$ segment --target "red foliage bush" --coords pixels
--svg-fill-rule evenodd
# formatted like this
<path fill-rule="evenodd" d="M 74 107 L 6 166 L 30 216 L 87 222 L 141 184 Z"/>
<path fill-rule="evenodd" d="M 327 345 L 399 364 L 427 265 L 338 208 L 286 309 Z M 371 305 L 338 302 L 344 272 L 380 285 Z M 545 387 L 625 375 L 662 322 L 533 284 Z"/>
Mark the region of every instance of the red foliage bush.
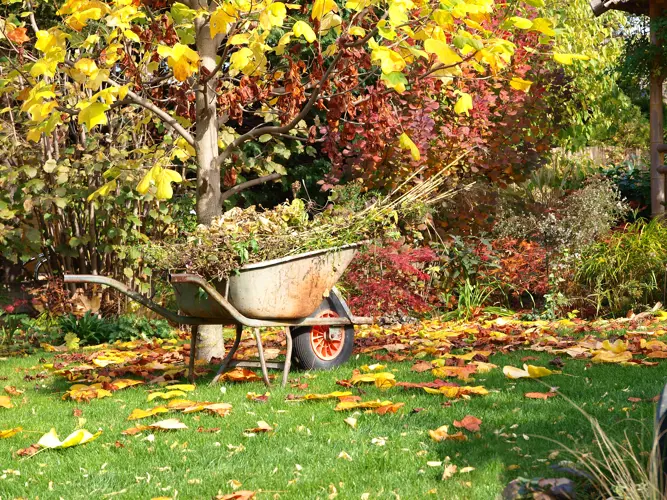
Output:
<path fill-rule="evenodd" d="M 426 264 L 437 260 L 437 254 L 429 247 L 416 248 L 392 242 L 383 247 L 375 246 L 369 247 L 367 251 L 358 254 L 344 277 L 344 283 L 350 293 L 348 304 L 355 314 L 378 316 L 406 315 L 416 313 L 422 314 L 429 311 L 438 304 L 437 294 L 429 289 L 430 277 L 424 270 Z"/>
<path fill-rule="evenodd" d="M 478 247 L 478 253 L 482 259 L 495 260 L 498 267 L 486 270 L 481 279 L 496 280 L 499 287 L 509 297 L 511 305 L 521 304 L 522 295 L 529 294 L 536 300 L 541 299 L 549 290 L 548 274 L 547 269 L 546 250 L 539 243 L 506 238 L 494 240 L 491 244 L 491 248 L 484 246 Z"/>

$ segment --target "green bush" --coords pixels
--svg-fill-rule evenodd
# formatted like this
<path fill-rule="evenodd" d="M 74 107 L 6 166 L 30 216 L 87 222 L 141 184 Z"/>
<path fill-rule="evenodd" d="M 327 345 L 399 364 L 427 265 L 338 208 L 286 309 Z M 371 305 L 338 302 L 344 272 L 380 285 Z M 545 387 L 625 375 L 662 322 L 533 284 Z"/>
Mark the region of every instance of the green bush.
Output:
<path fill-rule="evenodd" d="M 657 301 L 665 299 L 665 287 L 667 259 L 667 224 L 655 219 L 648 223 L 641 221 L 628 225 L 623 232 L 613 232 L 606 238 L 591 245 L 583 251 L 576 269 L 575 277 L 577 282 L 594 302 L 598 310 L 607 309 L 614 314 L 625 314 L 628 310 L 651 306 Z"/>
<path fill-rule="evenodd" d="M 80 340 L 80 345 L 93 345 L 118 341 L 127 341 L 137 339 L 149 340 L 151 338 L 168 338 L 172 336 L 173 330 L 165 320 L 148 319 L 144 317 L 130 316 L 123 316 L 112 318 L 102 318 L 88 312 L 83 316 L 78 318 L 72 314 L 59 317 L 57 325 L 61 339 L 68 333 L 74 333 Z"/>
<path fill-rule="evenodd" d="M 650 167 L 641 161 L 627 161 L 614 165 L 610 166 L 602 171 L 603 175 L 611 180 L 616 186 L 624 199 L 626 199 L 632 208 L 636 210 L 638 217 L 650 217 L 650 196 L 651 190 L 650 171 Z"/>

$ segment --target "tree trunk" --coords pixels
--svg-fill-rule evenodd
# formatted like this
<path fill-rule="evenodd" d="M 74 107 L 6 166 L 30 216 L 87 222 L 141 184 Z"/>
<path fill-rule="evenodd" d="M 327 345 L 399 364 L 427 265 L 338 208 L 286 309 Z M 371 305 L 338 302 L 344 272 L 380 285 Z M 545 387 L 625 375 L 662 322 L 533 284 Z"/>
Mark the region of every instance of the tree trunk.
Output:
<path fill-rule="evenodd" d="M 220 193 L 220 168 L 212 161 L 218 156 L 217 131 L 217 105 L 215 89 L 218 79 L 214 77 L 208 80 L 205 84 L 201 83 L 201 77 L 207 75 L 204 70 L 196 87 L 196 146 L 198 167 L 197 176 L 196 209 L 198 222 L 202 224 L 210 224 L 213 218 L 221 214 Z M 197 359 L 209 361 L 214 357 L 222 359 L 225 354 L 222 325 L 201 325 L 198 330 Z M 220 42 L 217 38 L 211 40 L 209 25 L 199 18 L 195 22 L 197 36 L 196 43 L 202 69 L 212 72 L 216 66 L 216 54 Z"/>

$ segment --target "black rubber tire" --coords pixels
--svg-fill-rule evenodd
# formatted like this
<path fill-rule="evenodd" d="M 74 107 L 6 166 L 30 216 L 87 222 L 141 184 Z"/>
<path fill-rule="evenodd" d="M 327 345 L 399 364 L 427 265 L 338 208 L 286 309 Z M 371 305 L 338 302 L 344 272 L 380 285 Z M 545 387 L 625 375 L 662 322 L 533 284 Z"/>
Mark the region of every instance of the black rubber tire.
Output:
<path fill-rule="evenodd" d="M 667 478 L 667 385 L 665 385 L 661 393 L 656 410 L 656 430 L 658 442 L 658 452 L 660 453 L 661 479 Z"/>
<path fill-rule="evenodd" d="M 291 328 L 291 333 L 293 340 L 292 362 L 296 367 L 306 370 L 328 370 L 341 365 L 347 361 L 352 354 L 354 346 L 354 327 L 350 325 L 344 327 L 344 337 L 343 348 L 335 358 L 328 360 L 324 360 L 317 356 L 311 344 L 310 337 L 312 327 L 308 326 Z M 345 316 L 345 312 L 335 299 L 330 297 L 323 300 L 323 301 L 312 316 L 316 316 L 322 312 L 327 310 L 331 310 L 335 312 L 340 316 Z"/>

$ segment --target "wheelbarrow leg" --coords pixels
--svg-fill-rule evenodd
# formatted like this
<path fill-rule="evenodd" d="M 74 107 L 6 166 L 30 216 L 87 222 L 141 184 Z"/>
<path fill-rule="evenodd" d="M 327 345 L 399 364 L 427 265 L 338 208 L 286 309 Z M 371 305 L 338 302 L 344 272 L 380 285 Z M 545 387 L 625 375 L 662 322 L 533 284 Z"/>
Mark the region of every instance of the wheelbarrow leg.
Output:
<path fill-rule="evenodd" d="M 237 324 L 236 327 L 236 337 L 233 346 L 229 352 L 223 360 L 221 365 L 216 375 L 211 382 L 211 384 L 217 383 L 217 382 L 222 375 L 227 369 L 229 365 L 233 360 L 235 354 L 239 347 L 243 331 L 243 325 Z"/>
<path fill-rule="evenodd" d="M 286 357 L 283 369 L 283 373 L 282 382 L 281 386 L 284 388 L 286 386 L 291 365 L 292 347 L 293 343 L 292 342 L 291 330 L 290 327 L 285 327 L 286 345 L 287 348 Z"/>
<path fill-rule="evenodd" d="M 261 340 L 260 329 L 258 328 L 253 328 L 253 331 L 257 345 L 259 358 L 262 371 L 263 378 L 266 386 L 270 388 L 270 383 L 265 359 L 264 357 L 263 348 Z"/>
<path fill-rule="evenodd" d="M 198 325 L 192 325 L 191 330 L 190 354 L 189 365 L 189 371 L 188 376 L 190 384 L 194 383 L 195 375 L 194 369 L 195 369 L 196 348 L 198 340 Z"/>

